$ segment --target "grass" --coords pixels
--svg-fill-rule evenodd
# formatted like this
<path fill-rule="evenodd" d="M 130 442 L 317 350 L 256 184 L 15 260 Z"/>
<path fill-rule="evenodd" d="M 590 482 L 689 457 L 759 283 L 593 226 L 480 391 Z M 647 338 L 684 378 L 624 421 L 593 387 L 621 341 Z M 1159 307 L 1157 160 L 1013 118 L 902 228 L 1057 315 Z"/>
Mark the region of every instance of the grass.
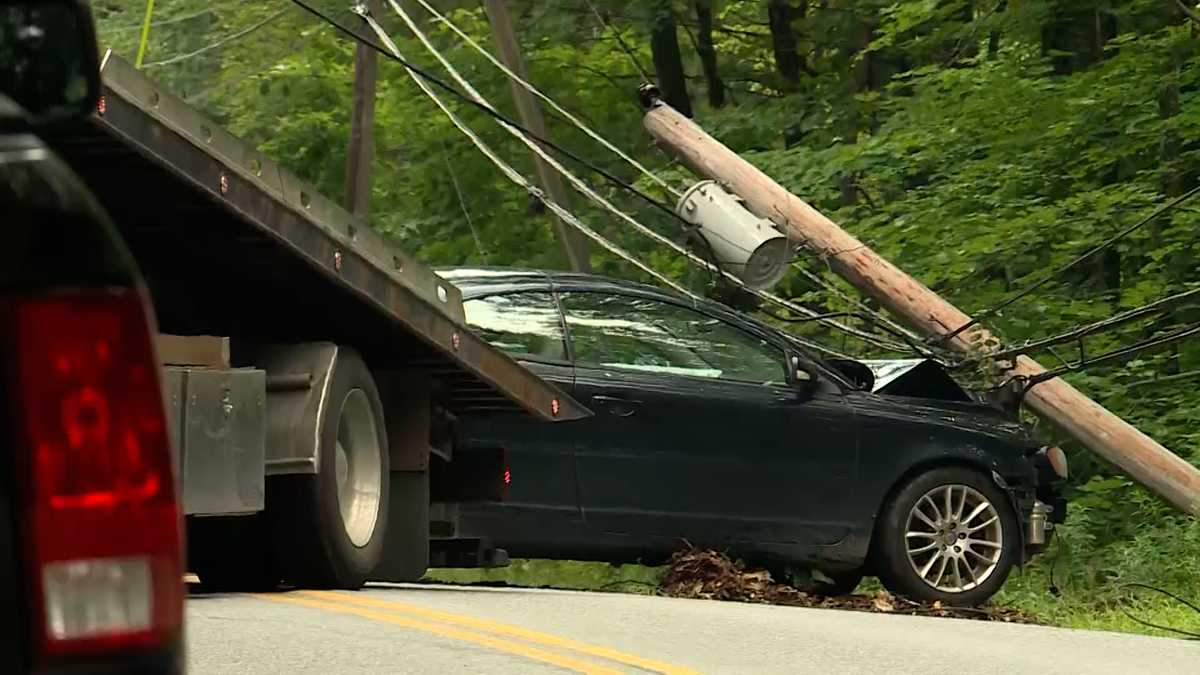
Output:
<path fill-rule="evenodd" d="M 1148 592 L 1138 592 L 1135 599 L 1127 593 L 1119 597 L 1110 592 L 1070 591 L 1056 597 L 1049 589 L 1049 577 L 1046 565 L 1035 565 L 1021 571 L 1015 571 L 1006 585 L 996 597 L 994 602 L 1030 612 L 1047 625 L 1078 629 L 1097 630 L 1171 637 L 1180 637 L 1169 632 L 1145 626 L 1130 618 L 1122 608 L 1145 622 L 1200 633 L 1200 614 L 1182 604 Z M 509 567 L 488 569 L 430 569 L 425 579 L 428 583 L 485 584 L 647 594 L 654 593 L 664 569 L 633 564 L 615 565 L 593 562 L 516 559 Z M 871 593 L 881 588 L 877 579 L 867 578 L 859 588 L 858 593 Z"/>
<path fill-rule="evenodd" d="M 547 587 L 573 590 L 606 591 L 651 594 L 656 590 L 663 568 L 642 566 L 634 564 L 616 565 L 594 562 L 514 559 L 508 567 L 484 569 L 458 569 L 446 568 L 429 570 L 424 580 L 432 582 L 462 584 L 500 584 L 523 587 Z"/>

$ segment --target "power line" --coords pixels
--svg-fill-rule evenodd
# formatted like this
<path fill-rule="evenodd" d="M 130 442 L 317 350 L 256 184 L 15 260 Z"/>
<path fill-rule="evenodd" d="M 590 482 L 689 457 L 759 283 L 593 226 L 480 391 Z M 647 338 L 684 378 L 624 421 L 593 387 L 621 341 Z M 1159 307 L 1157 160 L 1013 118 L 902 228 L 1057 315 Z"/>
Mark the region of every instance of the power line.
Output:
<path fill-rule="evenodd" d="M 1140 619 L 1129 612 L 1126 606 L 1121 606 L 1122 610 L 1128 618 L 1144 626 L 1181 635 L 1190 640 L 1200 640 L 1200 633 L 1157 624 Z M 1125 583 L 1122 588 L 1141 588 L 1156 592 L 1169 598 L 1199 614 L 1200 614 L 1200 607 L 1193 603 L 1173 593 L 1151 585 L 1139 583 Z"/>
<path fill-rule="evenodd" d="M 827 291 L 836 295 L 846 302 L 859 307 L 868 316 L 878 321 L 884 326 L 886 331 L 906 342 L 912 349 L 928 357 L 934 357 L 922 344 L 921 338 L 911 331 L 888 317 L 881 311 L 868 305 L 860 299 L 855 297 L 839 288 L 819 275 L 809 271 L 797 262 L 791 266 L 805 278 Z"/>
<path fill-rule="evenodd" d="M 512 125 L 500 123 L 508 132 L 527 146 L 570 182 L 577 191 L 626 222 L 643 234 L 672 249 L 698 265 L 709 268 L 710 264 L 668 238 L 649 228 L 621 210 L 596 192 L 585 182 L 567 169 L 527 135 L 518 130 Z M 410 30 L 472 99 L 489 108 L 495 109 L 457 70 L 432 43 L 428 37 L 395 0 L 388 0 L 389 4 Z M 835 322 L 830 322 L 844 332 L 869 342 L 875 346 L 894 351 L 904 351 L 903 346 L 897 350 L 895 345 L 890 345 L 869 334 Z M 768 293 L 751 290 L 735 276 L 717 267 L 718 271 L 735 282 L 765 298 L 771 299 L 794 311 L 815 316 L 815 312 L 778 298 L 772 298 Z"/>
<path fill-rule="evenodd" d="M 934 338 L 937 343 L 942 344 L 977 324 L 983 319 L 996 313 L 1031 293 L 1063 273 L 1113 245 L 1122 239 L 1200 192 L 1200 185 L 1159 207 L 1145 217 L 1040 279 L 1034 282 L 1007 299 L 977 314 L 967 322 L 950 332 Z"/>
<path fill-rule="evenodd" d="M 1020 345 L 991 352 L 960 361 L 955 367 L 968 365 L 987 360 L 1008 358 L 1034 350 L 1067 342 L 1073 342 L 1089 335 L 1133 321 L 1148 315 L 1175 307 L 1200 295 L 1200 289 L 1191 289 L 1126 311 L 1106 319 L 1083 325 L 1053 336 L 1036 340 L 1028 341 Z"/>
<path fill-rule="evenodd" d="M 614 185 L 629 192 L 653 207 L 676 219 L 683 220 L 670 206 L 664 204 L 594 163 L 552 141 L 542 137 L 488 106 L 481 104 L 437 76 L 390 52 L 385 48 L 336 21 L 330 16 L 303 0 L 290 0 L 294 4 L 322 20 L 333 28 L 352 39 L 398 63 L 411 73 L 415 73 L 425 80 L 480 111 L 497 121 L 513 127 L 539 143 L 601 176 Z"/>
<path fill-rule="evenodd" d="M 542 138 L 488 106 L 480 103 L 435 75 L 407 61 L 397 50 L 393 52 L 341 24 L 328 15 L 303 0 L 291 0 L 294 4 L 320 19 L 334 29 L 403 66 L 421 84 L 432 84 L 481 111 L 501 123 L 520 131 L 526 136 L 599 174 L 618 186 L 631 192 L 689 227 L 689 223 L 669 208 L 587 160 L 546 139 Z M 882 342 L 875 336 L 840 324 L 827 322 L 833 327 L 871 342 L 876 346 L 891 351 L 906 351 L 904 346 Z M 816 314 L 813 311 L 785 300 L 772 294 L 748 288 L 740 279 L 733 277 L 733 281 L 741 287 L 784 307 L 801 314 Z M 815 350 L 843 358 L 849 357 L 812 342 L 801 340 L 807 346 Z M 677 284 L 652 271 L 646 272 L 673 288 L 679 288 Z M 580 231 L 594 240 L 599 235 L 580 223 Z M 612 253 L 614 244 L 605 240 L 601 245 Z M 646 271 L 640 261 L 632 264 Z M 709 262 L 701 260 L 702 264 L 711 267 Z M 685 290 L 688 296 L 697 297 Z M 669 239 L 663 238 L 673 246 Z"/>
<path fill-rule="evenodd" d="M 151 28 L 157 28 L 163 26 L 171 25 L 191 20 L 215 12 L 237 6 L 240 2 L 235 1 L 225 5 L 216 6 L 211 5 L 195 12 L 184 15 L 151 22 Z M 124 33 L 142 29 L 144 23 L 140 21 L 137 23 L 114 27 L 101 31 L 106 36 L 112 34 Z"/>
<path fill-rule="evenodd" d="M 486 264 L 488 261 L 489 256 L 482 244 L 482 241 L 476 228 L 472 217 L 468 209 L 455 171 L 449 157 L 449 149 L 444 139 L 441 139 L 441 143 L 443 152 L 443 159 L 450 177 L 453 188 L 459 205 L 472 235 L 478 251 Z"/>
<path fill-rule="evenodd" d="M 1022 389 L 1026 392 L 1041 383 L 1071 372 L 1078 372 L 1091 367 L 1112 362 L 1120 362 L 1147 350 L 1180 341 L 1200 334 L 1200 322 L 1161 336 L 1140 341 L 1132 345 L 1110 351 L 1094 357 L 1084 359 L 1042 372 L 1031 377 L 1018 376 L 1009 380 L 998 388 L 1005 388 L 1009 382 L 1017 381 L 1025 383 Z"/>
<path fill-rule="evenodd" d="M 186 60 L 218 48 L 229 42 L 236 40 L 258 30 L 283 15 L 288 10 L 284 9 L 278 11 L 245 29 L 229 35 L 194 51 L 164 60 L 150 63 L 144 65 L 145 69 L 169 65 Z"/>
<path fill-rule="evenodd" d="M 620 247 L 582 223 L 575 215 L 552 200 L 500 157 L 467 125 L 462 121 L 415 71 L 410 70 L 409 75 L 418 86 L 443 112 L 460 131 L 507 177 L 545 204 L 551 211 L 604 248 L 670 288 L 697 302 L 703 302 L 703 299 L 662 274 L 654 270 Z M 375 19 L 366 10 L 359 13 L 380 39 L 397 58 L 403 58 L 399 49 Z M 849 358 L 820 344 L 796 338 L 799 342 L 810 349 L 842 358 Z"/>
<path fill-rule="evenodd" d="M 512 80 L 542 100 L 560 115 L 593 139 L 617 155 L 646 176 L 677 197 L 683 197 L 680 192 L 642 164 L 602 136 L 560 105 L 551 97 L 523 78 L 495 57 L 491 52 L 480 45 L 470 36 L 425 0 L 416 0 L 421 5 L 469 45 L 482 55 Z"/>
<path fill-rule="evenodd" d="M 620 47 L 642 76 L 647 83 L 655 81 L 645 67 L 644 68 L 632 50 L 625 42 L 618 31 L 613 28 L 589 0 L 583 0 L 598 22 L 602 29 L 612 33 Z"/>

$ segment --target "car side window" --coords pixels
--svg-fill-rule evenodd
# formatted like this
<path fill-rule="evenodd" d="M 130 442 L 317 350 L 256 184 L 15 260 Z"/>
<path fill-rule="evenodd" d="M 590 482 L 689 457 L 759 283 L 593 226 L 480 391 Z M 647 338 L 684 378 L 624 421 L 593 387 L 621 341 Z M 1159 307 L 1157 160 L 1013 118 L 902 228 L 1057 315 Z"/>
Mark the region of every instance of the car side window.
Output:
<path fill-rule="evenodd" d="M 577 363 L 635 370 L 760 383 L 783 382 L 785 378 L 785 355 L 781 349 L 736 327 L 686 307 L 639 297 L 590 292 L 562 293 L 561 299 Z"/>
<path fill-rule="evenodd" d="M 484 297 L 465 301 L 463 305 L 467 322 L 491 344 L 504 351 L 514 355 L 529 356 L 555 360 L 566 360 L 564 334 L 560 317 L 552 294 L 541 292 L 519 292 Z"/>

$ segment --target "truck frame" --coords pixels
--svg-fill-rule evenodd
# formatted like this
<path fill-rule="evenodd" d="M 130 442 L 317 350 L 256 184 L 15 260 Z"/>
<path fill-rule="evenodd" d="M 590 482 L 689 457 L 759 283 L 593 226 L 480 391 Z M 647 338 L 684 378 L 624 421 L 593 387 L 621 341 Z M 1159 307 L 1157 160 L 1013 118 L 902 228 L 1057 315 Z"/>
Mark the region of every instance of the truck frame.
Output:
<path fill-rule="evenodd" d="M 357 588 L 367 580 L 410 581 L 423 575 L 430 559 L 429 480 L 430 455 L 454 462 L 451 428 L 460 415 L 518 411 L 552 423 L 590 416 L 591 412 L 471 332 L 466 326 L 459 290 L 361 221 L 320 195 L 317 190 L 169 93 L 110 51 L 101 61 L 102 94 L 95 116 L 45 132 L 46 141 L 81 177 L 114 220 L 143 274 L 160 325 L 158 345 L 188 527 L 190 567 L 206 586 L 229 589 L 270 587 L 282 581 L 296 586 Z"/>

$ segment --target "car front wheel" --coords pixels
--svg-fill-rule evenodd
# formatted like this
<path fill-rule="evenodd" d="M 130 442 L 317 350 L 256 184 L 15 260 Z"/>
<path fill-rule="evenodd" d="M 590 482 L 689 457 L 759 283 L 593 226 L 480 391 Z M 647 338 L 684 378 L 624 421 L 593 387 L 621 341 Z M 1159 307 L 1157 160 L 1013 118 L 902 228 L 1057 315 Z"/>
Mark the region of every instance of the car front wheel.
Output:
<path fill-rule="evenodd" d="M 903 486 L 889 502 L 878 525 L 877 554 L 881 580 L 889 590 L 917 601 L 942 603 L 953 606 L 974 606 L 988 599 L 1001 587 L 1019 556 L 1020 535 L 1017 521 L 1007 493 L 980 472 L 960 467 L 944 467 L 921 474 Z"/>

